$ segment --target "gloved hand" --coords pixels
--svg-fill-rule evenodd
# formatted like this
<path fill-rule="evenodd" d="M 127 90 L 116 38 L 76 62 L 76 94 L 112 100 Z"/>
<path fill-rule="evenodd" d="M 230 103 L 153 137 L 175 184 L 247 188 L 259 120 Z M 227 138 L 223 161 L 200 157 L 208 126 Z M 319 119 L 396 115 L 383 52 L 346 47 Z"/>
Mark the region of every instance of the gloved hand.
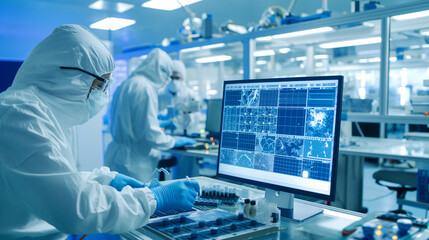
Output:
<path fill-rule="evenodd" d="M 160 127 L 165 129 L 172 130 L 172 131 L 178 128 L 176 126 L 173 122 L 169 121 L 160 121 Z"/>
<path fill-rule="evenodd" d="M 168 114 L 165 115 L 159 114 L 158 117 L 159 120 L 169 120 L 169 118 Z"/>
<path fill-rule="evenodd" d="M 124 187 L 128 185 L 132 187 L 132 188 L 136 188 L 147 187 L 143 183 L 135 179 L 130 177 L 123 174 L 118 173 L 115 177 L 110 183 L 110 186 L 114 187 L 116 190 L 121 191 Z"/>
<path fill-rule="evenodd" d="M 175 141 L 174 146 L 175 148 L 182 147 L 186 145 L 193 145 L 197 143 L 194 139 L 189 138 L 185 137 L 178 137 L 180 138 L 176 138 Z"/>
<path fill-rule="evenodd" d="M 184 180 L 178 181 L 167 185 L 161 185 L 157 187 L 151 189 L 155 196 L 157 202 L 156 211 L 167 212 L 172 210 L 181 209 L 187 210 L 192 208 L 194 202 L 198 192 L 200 188 L 198 183 L 194 180 Z"/>

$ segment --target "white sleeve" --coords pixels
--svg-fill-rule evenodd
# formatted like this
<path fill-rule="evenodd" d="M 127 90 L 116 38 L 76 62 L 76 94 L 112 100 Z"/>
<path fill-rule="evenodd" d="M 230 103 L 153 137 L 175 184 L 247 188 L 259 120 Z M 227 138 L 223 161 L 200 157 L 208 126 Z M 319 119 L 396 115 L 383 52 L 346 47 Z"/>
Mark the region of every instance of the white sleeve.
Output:
<path fill-rule="evenodd" d="M 44 112 L 33 109 L 25 109 L 18 111 L 8 111 L 0 119 L 0 185 L 2 192 L 23 203 L 21 207 L 36 217 L 46 221 L 62 232 L 72 234 L 99 233 L 122 233 L 138 228 L 146 224 L 156 207 L 156 203 L 153 193 L 147 188 L 134 189 L 130 187 L 126 187 L 120 192 L 110 186 L 101 184 L 98 182 L 107 182 L 113 175 L 103 173 L 104 169 L 96 170 L 93 174 L 93 178 L 98 181 L 91 181 L 87 179 L 88 175 L 76 171 L 67 158 L 72 156 L 69 146 L 63 138 L 58 125 L 53 123 Z"/>
<path fill-rule="evenodd" d="M 82 172 L 82 174 L 87 175 L 86 178 L 86 179 L 91 181 L 95 181 L 103 185 L 109 185 L 110 183 L 115 177 L 117 173 L 118 172 L 113 171 L 109 171 L 111 170 L 107 167 L 104 166 L 102 167 L 94 169 L 92 172 Z"/>

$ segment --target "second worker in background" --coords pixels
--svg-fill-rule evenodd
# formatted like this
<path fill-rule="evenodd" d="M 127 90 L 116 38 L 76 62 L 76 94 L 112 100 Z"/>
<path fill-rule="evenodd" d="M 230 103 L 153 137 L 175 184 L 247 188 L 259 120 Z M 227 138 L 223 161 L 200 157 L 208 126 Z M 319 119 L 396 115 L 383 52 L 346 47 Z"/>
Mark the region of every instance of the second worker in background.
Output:
<path fill-rule="evenodd" d="M 144 181 L 149 177 L 156 167 L 161 157 L 160 150 L 165 150 L 186 145 L 191 145 L 196 143 L 193 139 L 182 137 L 176 139 L 164 133 L 160 127 L 158 119 L 158 90 L 164 87 L 171 80 L 171 76 L 173 72 L 173 62 L 170 57 L 166 53 L 159 49 L 154 49 L 137 67 L 128 79 L 123 82 L 114 93 L 109 116 L 109 125 L 113 140 L 108 147 L 105 156 L 105 164 L 113 170 L 135 178 Z"/>

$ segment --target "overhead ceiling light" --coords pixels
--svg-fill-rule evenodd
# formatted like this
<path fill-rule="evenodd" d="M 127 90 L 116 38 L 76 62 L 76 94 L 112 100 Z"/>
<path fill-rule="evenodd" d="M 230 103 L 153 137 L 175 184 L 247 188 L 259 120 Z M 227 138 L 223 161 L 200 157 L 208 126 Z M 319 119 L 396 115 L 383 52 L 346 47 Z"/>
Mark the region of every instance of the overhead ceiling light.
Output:
<path fill-rule="evenodd" d="M 308 58 L 305 56 L 299 56 L 301 57 L 296 57 L 295 60 L 298 61 L 304 61 Z"/>
<path fill-rule="evenodd" d="M 285 54 L 291 51 L 291 49 L 289 48 L 283 48 L 279 49 L 279 52 L 283 54 Z"/>
<path fill-rule="evenodd" d="M 397 61 L 397 57 L 391 57 L 389 58 L 390 62 L 396 62 Z"/>
<path fill-rule="evenodd" d="M 208 91 L 209 96 L 210 95 L 215 95 L 219 92 L 216 90 L 212 90 L 214 89 Z"/>
<path fill-rule="evenodd" d="M 325 54 L 320 54 L 322 55 L 316 55 L 315 54 L 314 59 L 328 59 L 329 57 L 329 56 Z"/>
<path fill-rule="evenodd" d="M 367 21 L 362 23 L 364 26 L 370 27 L 374 27 L 376 25 L 372 22 Z"/>
<path fill-rule="evenodd" d="M 259 51 L 255 51 L 253 54 L 253 56 L 258 57 L 266 56 L 270 56 L 275 55 L 275 54 L 274 50 L 263 50 Z"/>
<path fill-rule="evenodd" d="M 369 38 L 359 39 L 344 41 L 334 42 L 330 43 L 320 44 L 319 47 L 324 48 L 330 49 L 331 48 L 339 48 L 344 47 L 355 46 L 371 44 L 380 43 L 381 41 L 381 37 L 372 37 L 374 38 Z"/>
<path fill-rule="evenodd" d="M 261 69 L 259 68 L 255 68 L 254 72 L 255 70 L 255 73 L 257 73 L 261 72 Z"/>
<path fill-rule="evenodd" d="M 257 62 L 256 60 L 256 65 L 263 65 L 267 64 L 267 61 L 265 60 L 258 60 Z"/>
<path fill-rule="evenodd" d="M 99 0 L 89 5 L 89 8 L 99 10 L 113 10 L 117 12 L 122 13 L 134 7 L 134 4 L 124 3 L 120 2 L 114 3 L 116 2 L 102 1 L 104 0 Z"/>
<path fill-rule="evenodd" d="M 418 49 L 422 46 L 418 45 L 413 45 L 408 48 L 410 49 Z M 429 31 L 428 34 L 429 36 Z"/>
<path fill-rule="evenodd" d="M 429 10 L 424 10 L 426 11 L 422 11 L 411 13 L 401 15 L 393 16 L 392 18 L 398 21 L 405 20 L 415 19 L 418 18 L 425 17 L 429 16 Z"/>
<path fill-rule="evenodd" d="M 90 28 L 96 29 L 109 30 L 115 31 L 116 30 L 135 24 L 136 21 L 135 20 L 119 18 L 110 17 L 101 20 L 90 25 Z"/>
<path fill-rule="evenodd" d="M 301 31 L 293 32 L 282 34 L 271 36 L 275 39 L 278 39 L 285 38 L 302 36 L 314 34 L 318 33 L 322 33 L 331 31 L 335 30 L 331 27 L 320 27 L 322 28 L 318 28 L 306 30 Z"/>
<path fill-rule="evenodd" d="M 420 34 L 425 36 L 429 36 L 429 29 L 423 29 L 425 30 L 420 30 Z"/>
<path fill-rule="evenodd" d="M 315 65 L 317 67 L 322 67 L 323 65 L 323 63 L 321 62 L 316 62 Z"/>
<path fill-rule="evenodd" d="M 191 48 L 188 48 L 180 50 L 181 53 L 190 52 L 197 51 L 201 50 L 201 47 L 195 47 Z"/>
<path fill-rule="evenodd" d="M 368 63 L 368 59 L 359 59 L 358 62 L 361 63 Z"/>
<path fill-rule="evenodd" d="M 379 62 L 381 61 L 380 57 L 372 57 L 374 58 L 370 58 L 369 57 L 368 62 L 372 63 Z"/>
<path fill-rule="evenodd" d="M 178 1 L 179 0 L 151 0 L 142 4 L 142 7 L 157 9 L 162 10 L 168 10 L 168 11 L 177 9 L 181 7 L 181 6 Z M 180 3 L 184 6 L 189 5 L 200 1 L 202 0 L 180 0 Z"/>
<path fill-rule="evenodd" d="M 257 41 L 270 41 L 274 38 L 271 36 L 267 36 L 265 37 L 261 37 L 254 39 Z"/>
<path fill-rule="evenodd" d="M 214 62 L 227 61 L 232 59 L 232 57 L 227 55 L 220 55 L 216 56 L 200 58 L 197 58 L 195 61 L 198 63 L 209 63 Z"/>
<path fill-rule="evenodd" d="M 215 44 L 203 46 L 202 49 L 207 49 L 220 48 L 225 46 L 225 44 L 223 43 L 218 43 L 220 44 Z"/>

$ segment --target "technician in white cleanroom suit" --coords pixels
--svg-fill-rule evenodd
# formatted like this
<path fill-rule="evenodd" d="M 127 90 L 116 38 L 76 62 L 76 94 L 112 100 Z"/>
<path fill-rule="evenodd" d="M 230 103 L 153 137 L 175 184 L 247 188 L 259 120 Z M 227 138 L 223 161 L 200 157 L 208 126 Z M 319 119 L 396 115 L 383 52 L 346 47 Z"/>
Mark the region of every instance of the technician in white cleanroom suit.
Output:
<path fill-rule="evenodd" d="M 186 83 L 186 68 L 182 61 L 173 60 L 173 69 L 172 80 L 162 89 L 158 95 L 159 103 L 159 109 L 162 115 L 158 118 L 172 121 L 177 128 L 174 133 L 181 134 L 187 133 L 185 134 L 199 133 L 198 123 L 200 118 L 201 104 L 201 100 L 197 93 L 190 88 Z M 177 111 L 167 111 L 167 108 L 172 108 Z M 169 116 L 169 114 L 173 114 L 175 116 Z"/>
<path fill-rule="evenodd" d="M 123 82 L 117 89 L 114 94 L 110 111 L 109 125 L 113 140 L 108 147 L 105 156 L 105 164 L 114 170 L 143 181 L 154 171 L 161 157 L 160 150 L 167 150 L 175 147 L 179 147 L 196 143 L 193 139 L 182 137 L 176 139 L 164 133 L 159 125 L 158 117 L 158 98 L 157 91 L 168 83 L 173 72 L 173 64 L 171 58 L 163 51 L 159 49 L 153 49 L 148 55 L 137 67 L 128 79 Z"/>
<path fill-rule="evenodd" d="M 121 233 L 143 226 L 156 209 L 161 211 L 176 208 L 190 208 L 198 190 L 198 184 L 194 181 L 180 181 L 170 184 L 149 189 L 136 180 L 103 167 L 92 172 L 78 172 L 76 168 L 76 160 L 73 154 L 71 127 L 84 123 L 99 112 L 108 98 L 107 91 L 110 75 L 114 68 L 114 60 L 104 44 L 86 28 L 76 25 L 64 25 L 55 29 L 49 36 L 36 46 L 19 70 L 11 87 L 0 95 L 0 239 L 66 239 L 66 234 L 109 233 Z"/>

